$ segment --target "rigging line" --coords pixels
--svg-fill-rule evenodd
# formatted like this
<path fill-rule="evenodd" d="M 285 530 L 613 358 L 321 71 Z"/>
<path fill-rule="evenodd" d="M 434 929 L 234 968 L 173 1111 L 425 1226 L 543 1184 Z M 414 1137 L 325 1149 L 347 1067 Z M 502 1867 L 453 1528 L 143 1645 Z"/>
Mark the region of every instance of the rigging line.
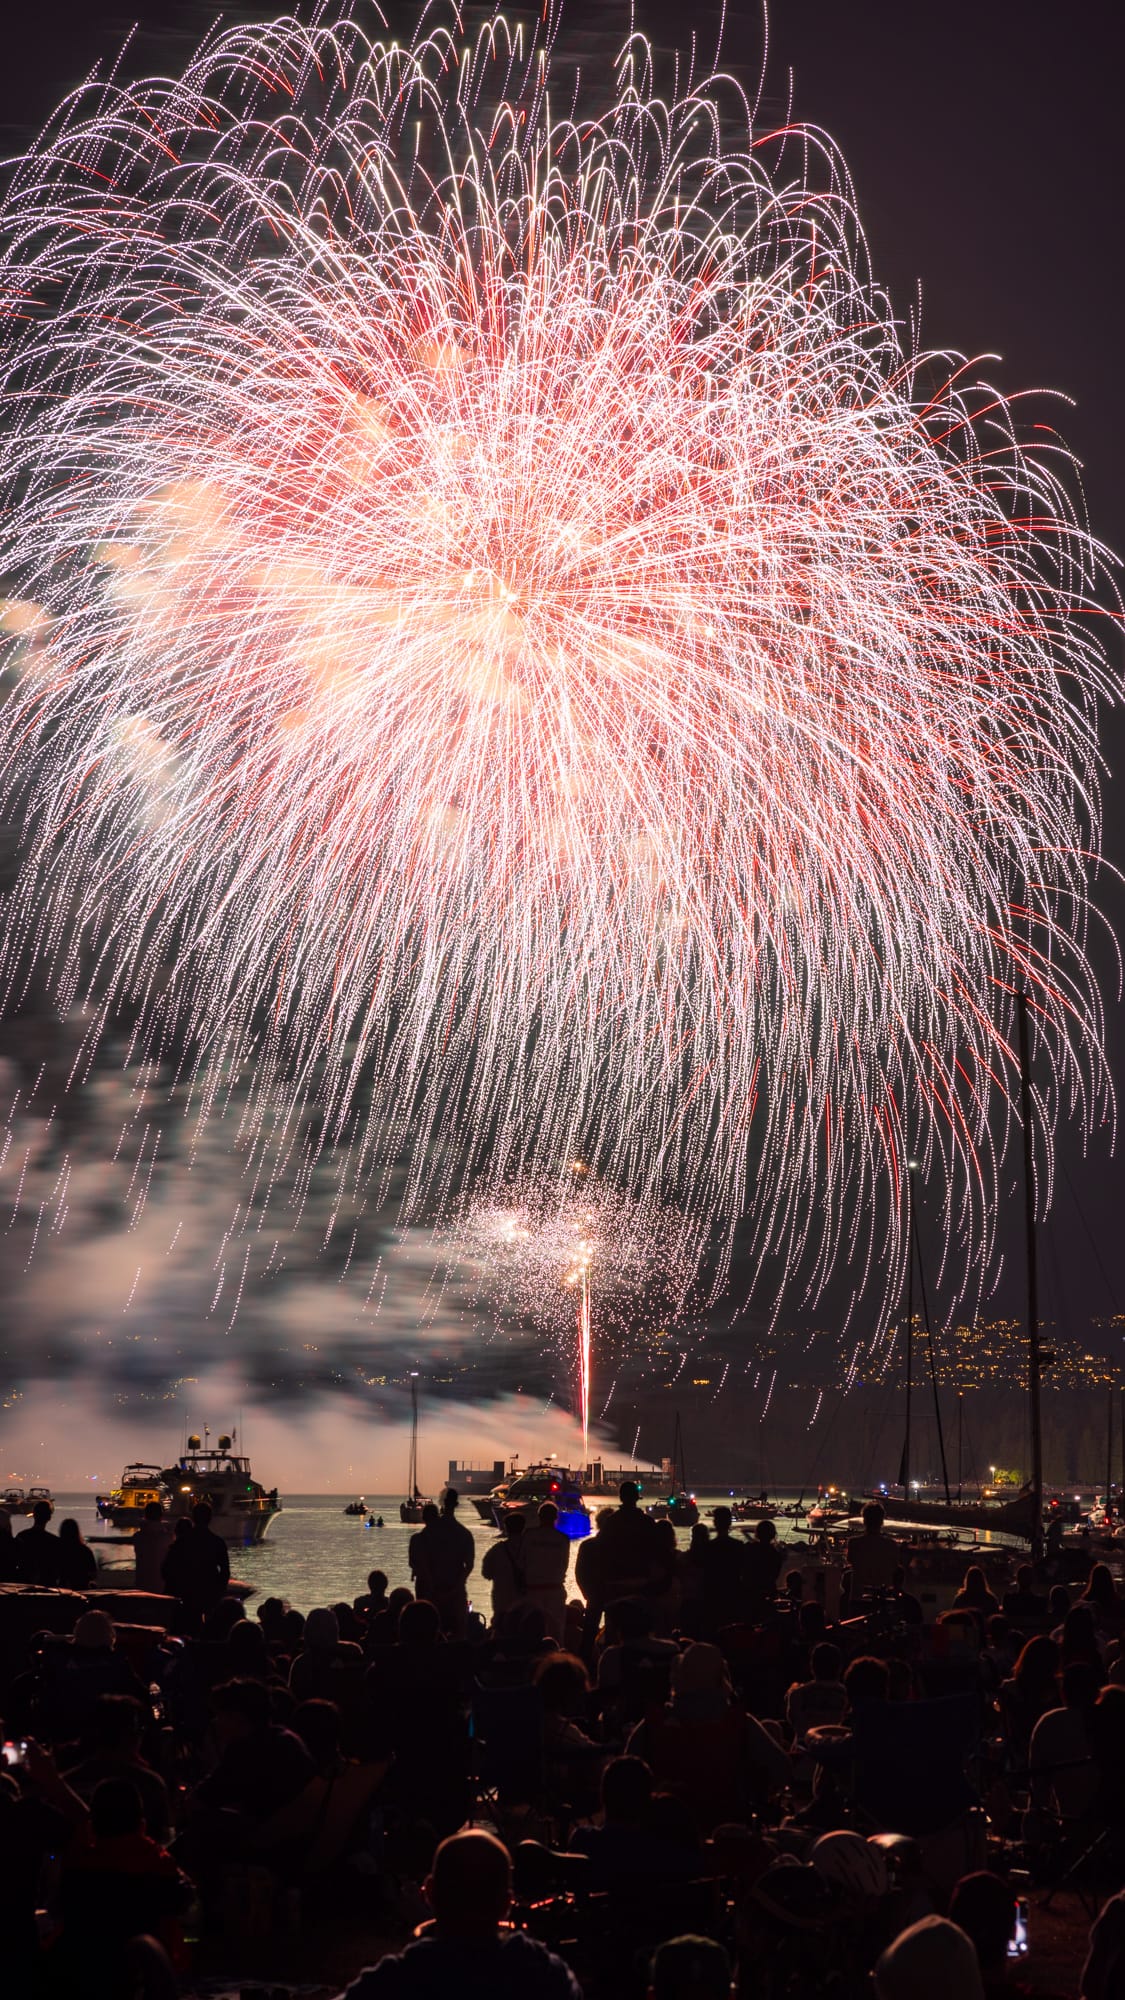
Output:
<path fill-rule="evenodd" d="M 819 1447 L 814 1457 L 811 1477 L 815 1479 L 818 1467 L 846 1397 L 842 1394 L 838 1394 L 836 1405 L 829 1420 Z M 803 1483 L 796 1507 L 802 1508 L 806 1487 Z"/>
<path fill-rule="evenodd" d="M 1104 1264 L 1096 1241 L 1078 1197 L 1065 1162 L 1060 1156 L 1057 1163 L 1060 1169 L 1090 1247 L 1094 1259 L 1110 1300 L 1112 1310 L 1116 1314 L 1122 1310 L 1110 1278 Z"/>
<path fill-rule="evenodd" d="M 962 1424 L 967 1455 L 968 1478 L 967 1483 L 976 1485 L 979 1497 L 982 1485 L 979 1475 L 979 1470 L 975 1450 L 973 1446 L 969 1426 L 963 1415 Z"/>

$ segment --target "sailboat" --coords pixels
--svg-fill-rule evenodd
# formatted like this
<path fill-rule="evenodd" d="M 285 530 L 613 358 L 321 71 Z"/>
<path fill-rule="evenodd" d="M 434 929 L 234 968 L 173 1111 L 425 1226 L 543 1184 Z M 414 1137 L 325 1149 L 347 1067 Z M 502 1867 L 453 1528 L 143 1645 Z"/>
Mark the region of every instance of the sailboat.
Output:
<path fill-rule="evenodd" d="M 897 1484 L 902 1487 L 902 1500 L 881 1494 L 898 1519 L 906 1523 L 992 1532 L 1027 1540 L 1037 1555 L 1042 1547 L 1043 1492 L 1040 1387 L 1042 1365 L 1055 1357 L 1043 1353 L 1040 1341 L 1034 1199 L 1032 1105 L 1026 995 L 1021 990 L 1016 997 L 1021 1080 L 1028 1327 L 1028 1387 L 1031 1421 L 1032 1471 L 1030 1480 L 1011 1501 L 996 1503 L 955 1500 L 951 1496 L 939 1402 L 933 1340 L 919 1243 L 914 1197 L 915 1161 L 907 1161 L 906 1417 L 904 1443 Z M 911 1404 L 912 1400 L 913 1286 L 915 1259 L 919 1275 L 945 1495 L 945 1501 L 910 1499 Z"/>
<path fill-rule="evenodd" d="M 681 1420 L 677 1412 L 675 1420 L 672 1460 L 671 1458 L 673 1491 L 666 1500 L 657 1501 L 647 1510 L 653 1518 L 669 1519 L 678 1527 L 694 1527 L 699 1521 L 699 1510 L 695 1498 L 688 1489 L 684 1456 Z"/>
<path fill-rule="evenodd" d="M 412 1375 L 411 1385 L 412 1420 L 407 1488 L 407 1496 L 400 1505 L 400 1521 L 404 1524 L 418 1524 L 422 1521 L 425 1502 L 418 1485 L 418 1432 L 417 1377 Z"/>

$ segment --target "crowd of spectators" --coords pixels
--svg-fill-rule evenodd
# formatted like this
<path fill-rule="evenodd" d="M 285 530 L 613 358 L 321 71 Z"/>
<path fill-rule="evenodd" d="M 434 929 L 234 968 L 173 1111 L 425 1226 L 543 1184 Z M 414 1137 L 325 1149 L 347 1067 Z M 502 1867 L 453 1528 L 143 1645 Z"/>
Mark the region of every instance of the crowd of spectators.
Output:
<path fill-rule="evenodd" d="M 0 1695 L 6 1763 L 0 1774 L 0 1982 L 9 2000 L 170 2000 L 199 1971 L 252 1962 L 258 1941 L 350 1929 L 379 1947 L 348 1992 L 352 2000 L 645 2000 L 817 2000 L 925 2000 L 930 1993 L 975 2000 L 1022 1992 L 1024 1903 L 1042 1901 L 1074 1888 L 1101 1909 L 1078 1985 L 1083 2000 L 1121 2000 L 1125 1984 L 1125 1774 L 1125 1601 L 1106 1566 L 1066 1585 L 1043 1564 L 1021 1564 L 1002 1587 L 972 1565 L 948 1610 L 927 1624 L 901 1548 L 872 1505 L 833 1599 L 815 1562 L 793 1570 L 769 1520 L 744 1537 L 723 1507 L 680 1549 L 670 1524 L 649 1518 L 629 1482 L 579 1549 L 570 1596 L 570 1549 L 551 1504 L 510 1517 L 480 1566 L 491 1604 L 471 1608 L 476 1549 L 450 1494 L 410 1539 L 411 1592 L 374 1570 L 356 1600 L 301 1612 L 269 1597 L 248 1618 L 205 1505 L 173 1529 L 154 1507 L 137 1537 L 135 1591 L 88 1601 L 92 1558 L 73 1522 L 54 1530 L 46 1509 L 18 1536 L 0 1527 Z"/>

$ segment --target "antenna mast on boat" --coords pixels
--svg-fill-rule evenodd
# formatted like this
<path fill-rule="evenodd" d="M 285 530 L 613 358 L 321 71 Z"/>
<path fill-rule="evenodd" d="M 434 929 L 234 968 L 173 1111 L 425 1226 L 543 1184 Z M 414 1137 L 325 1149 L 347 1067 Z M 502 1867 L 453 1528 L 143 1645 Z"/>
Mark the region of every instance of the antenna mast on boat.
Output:
<path fill-rule="evenodd" d="M 1025 1218 L 1026 1278 L 1028 1333 L 1028 1378 L 1031 1436 L 1032 1555 L 1036 1558 L 1042 1553 L 1043 1475 L 1042 1464 L 1041 1391 L 1042 1355 L 1041 1351 L 1038 1298 L 1032 1108 L 1027 994 L 1021 987 L 1016 996 L 1021 1085 Z"/>

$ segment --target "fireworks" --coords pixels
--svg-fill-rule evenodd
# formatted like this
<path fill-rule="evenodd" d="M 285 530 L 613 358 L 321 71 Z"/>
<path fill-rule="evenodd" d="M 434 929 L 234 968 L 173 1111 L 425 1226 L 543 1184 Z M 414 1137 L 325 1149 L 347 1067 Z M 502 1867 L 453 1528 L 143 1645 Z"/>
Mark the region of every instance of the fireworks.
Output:
<path fill-rule="evenodd" d="M 615 1360 L 629 1348 L 642 1345 L 647 1331 L 681 1315 L 691 1287 L 691 1268 L 683 1250 L 681 1219 L 676 1213 L 620 1195 L 591 1179 L 585 1162 L 578 1161 L 548 1184 L 542 1179 L 505 1188 L 493 1198 L 470 1204 L 439 1240 L 439 1255 L 476 1301 L 512 1319 L 528 1321 L 552 1338 L 565 1360 L 573 1356 L 584 1465 L 588 1462 L 594 1328 L 597 1323 L 599 1356 Z"/>
<path fill-rule="evenodd" d="M 1091 612 L 1101 558 L 1065 495 L 1066 457 L 1048 432 L 1022 451 L 1004 399 L 905 351 L 885 300 L 871 284 L 843 170 L 824 147 L 750 134 L 748 108 L 722 80 L 691 81 L 662 103 L 640 40 L 619 59 L 615 103 L 600 121 L 556 117 L 550 50 L 495 21 L 469 42 L 454 14 L 411 49 L 368 40 L 347 13 L 215 32 L 179 80 L 94 85 L 74 98 L 13 175 L 0 225 L 7 440 L 2 544 L 13 689 L 0 728 L 8 809 L 28 830 L 1 966 L 9 997 L 38 966 L 60 1002 L 129 1023 L 135 1050 L 193 1077 L 204 1114 L 241 1071 L 261 1104 L 318 1102 L 326 1135 L 354 1140 L 355 1180 L 408 1159 L 407 1218 L 440 1209 L 465 1186 L 555 1177 L 576 1154 L 644 1205 L 675 1199 L 690 1255 L 713 1229 L 719 1274 L 744 1208 L 750 1260 L 776 1255 L 815 1290 L 838 1262 L 893 1297 L 902 1247 L 896 1220 L 905 1144 L 946 1176 L 949 1270 L 984 1268 L 1012 1095 L 1011 993 L 1026 985 L 1044 1052 L 1044 1125 L 1105 1110 L 1100 1003 L 1085 953 L 1088 870 L 1098 845 L 1095 700 L 1112 682 Z"/>

